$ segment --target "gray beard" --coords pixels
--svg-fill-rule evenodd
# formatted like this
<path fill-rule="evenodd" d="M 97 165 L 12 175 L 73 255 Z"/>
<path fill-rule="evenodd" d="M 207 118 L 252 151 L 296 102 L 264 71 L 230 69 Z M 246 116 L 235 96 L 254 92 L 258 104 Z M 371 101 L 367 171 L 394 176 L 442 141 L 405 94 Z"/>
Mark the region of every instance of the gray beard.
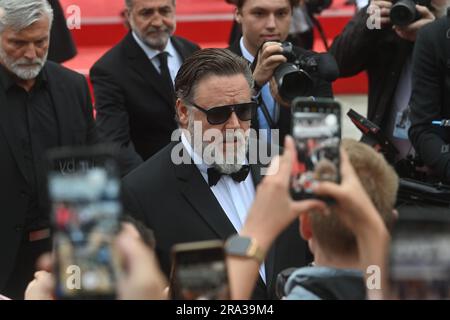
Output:
<path fill-rule="evenodd" d="M 45 64 L 48 56 L 48 50 L 43 59 L 37 58 L 30 63 L 34 63 L 38 66 L 30 68 L 30 67 L 25 68 L 20 66 L 20 64 L 28 64 L 31 62 L 23 58 L 16 60 L 13 59 L 6 54 L 1 45 L 0 46 L 0 59 L 3 63 L 5 67 L 19 78 L 23 80 L 30 80 L 34 79 L 38 76 Z"/>
<path fill-rule="evenodd" d="M 150 48 L 155 49 L 161 48 L 165 48 L 167 45 L 168 41 L 171 36 L 175 31 L 167 30 L 164 31 L 164 35 L 157 39 L 147 38 L 143 36 L 139 30 L 131 25 L 134 32 L 140 40 Z"/>
<path fill-rule="evenodd" d="M 248 137 L 244 137 L 244 141 L 234 150 L 232 155 L 233 159 L 233 163 L 230 163 L 228 158 L 222 159 L 224 158 L 223 153 L 218 155 L 214 152 L 209 153 L 211 142 L 204 142 L 202 139 L 202 135 L 198 134 L 201 139 L 195 139 L 194 128 L 194 120 L 191 113 L 189 117 L 188 128 L 187 128 L 190 135 L 190 143 L 192 147 L 199 157 L 207 164 L 209 164 L 220 172 L 224 174 L 231 174 L 239 171 L 242 167 L 247 153 L 248 147 Z M 222 148 L 220 148 L 220 152 L 222 152 Z"/>

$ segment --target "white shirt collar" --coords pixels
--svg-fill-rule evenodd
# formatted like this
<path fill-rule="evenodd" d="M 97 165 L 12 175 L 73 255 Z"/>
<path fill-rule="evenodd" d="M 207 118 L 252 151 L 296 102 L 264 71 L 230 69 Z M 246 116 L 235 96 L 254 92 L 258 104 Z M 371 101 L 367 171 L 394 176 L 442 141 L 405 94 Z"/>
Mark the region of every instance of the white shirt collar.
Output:
<path fill-rule="evenodd" d="M 243 36 L 242 38 L 241 36 L 240 43 L 240 48 L 242 52 L 244 58 L 250 62 L 250 63 L 254 63 L 253 62 L 255 58 L 246 48 L 244 44 Z"/>
<path fill-rule="evenodd" d="M 150 47 L 142 41 L 141 40 L 133 30 L 132 33 L 133 37 L 137 43 L 145 53 L 151 61 L 153 59 L 158 55 L 162 52 L 158 50 L 156 50 Z M 169 55 L 169 57 L 176 57 L 176 51 L 171 41 L 171 38 L 169 38 L 168 42 L 163 52 L 167 52 Z"/>

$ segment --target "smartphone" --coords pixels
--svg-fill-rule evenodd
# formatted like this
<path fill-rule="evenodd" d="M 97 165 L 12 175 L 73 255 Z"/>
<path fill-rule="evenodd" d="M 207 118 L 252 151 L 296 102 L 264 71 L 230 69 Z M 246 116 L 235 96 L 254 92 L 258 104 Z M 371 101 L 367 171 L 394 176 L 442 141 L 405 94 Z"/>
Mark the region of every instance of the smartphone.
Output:
<path fill-rule="evenodd" d="M 292 103 L 292 122 L 291 131 L 297 150 L 297 158 L 294 164 L 291 180 L 291 194 L 294 200 L 298 200 L 318 197 L 313 194 L 312 188 L 317 181 L 331 181 L 336 183 L 340 183 L 340 151 L 341 129 L 341 107 L 339 103 L 331 99 L 320 99 L 312 100 L 309 98 L 296 98 Z M 332 199 L 322 199 L 328 202 L 332 202 Z"/>
<path fill-rule="evenodd" d="M 172 248 L 172 267 L 170 279 L 170 294 L 173 300 L 230 300 L 230 290 L 226 263 L 225 256 L 224 243 L 219 240 L 206 241 L 178 244 Z"/>
<path fill-rule="evenodd" d="M 121 198 L 121 187 L 119 171 L 114 155 L 108 147 L 97 147 L 63 148 L 50 151 L 48 155 L 49 162 L 48 179 L 48 193 L 54 232 L 54 269 L 56 281 L 56 289 L 55 296 L 59 299 L 116 299 L 116 283 L 119 267 L 119 262 L 113 248 L 112 244 L 119 228 L 119 218 L 122 211 Z"/>
<path fill-rule="evenodd" d="M 450 217 L 448 213 L 448 207 L 433 208 L 424 214 L 423 210 L 417 210 L 412 206 L 400 211 L 399 219 L 396 223 L 392 235 L 389 262 L 390 287 L 392 292 L 392 298 L 404 300 L 423 300 L 450 299 Z"/>

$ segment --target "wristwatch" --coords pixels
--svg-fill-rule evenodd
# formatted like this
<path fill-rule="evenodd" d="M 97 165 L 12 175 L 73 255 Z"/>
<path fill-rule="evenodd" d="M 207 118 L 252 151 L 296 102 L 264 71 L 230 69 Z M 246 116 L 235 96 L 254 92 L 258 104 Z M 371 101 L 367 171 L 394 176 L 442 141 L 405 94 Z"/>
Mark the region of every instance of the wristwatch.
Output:
<path fill-rule="evenodd" d="M 233 235 L 226 241 L 225 248 L 228 255 L 242 257 L 251 258 L 257 260 L 260 264 L 264 262 L 265 254 L 264 250 L 259 247 L 255 240 L 251 238 L 238 235 Z"/>

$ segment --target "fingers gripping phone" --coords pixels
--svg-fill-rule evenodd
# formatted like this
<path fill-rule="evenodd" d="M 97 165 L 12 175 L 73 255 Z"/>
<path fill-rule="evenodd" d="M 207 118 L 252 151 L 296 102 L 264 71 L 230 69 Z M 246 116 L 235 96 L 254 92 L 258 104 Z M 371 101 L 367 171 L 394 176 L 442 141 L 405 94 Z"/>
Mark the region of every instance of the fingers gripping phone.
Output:
<path fill-rule="evenodd" d="M 341 129 L 341 107 L 339 103 L 331 99 L 321 99 L 313 100 L 306 98 L 296 98 L 292 104 L 292 136 L 295 142 L 297 151 L 297 158 L 295 162 L 291 180 L 291 194 L 294 200 L 298 200 L 312 198 L 317 198 L 313 193 L 312 188 L 316 182 L 323 181 L 340 182 L 340 151 Z M 333 199 L 322 199 L 329 202 Z"/>
<path fill-rule="evenodd" d="M 206 241 L 180 244 L 174 246 L 172 250 L 172 267 L 170 281 L 170 294 L 172 299 L 181 300 L 230 300 L 230 291 L 225 257 L 224 243 L 219 240 Z"/>
<path fill-rule="evenodd" d="M 81 148 L 65 148 L 54 150 L 49 153 L 48 192 L 54 230 L 54 245 L 56 289 L 55 296 L 59 299 L 114 299 L 116 295 L 116 280 L 118 268 L 118 262 L 112 246 L 113 241 L 119 227 L 119 216 L 122 210 L 120 195 L 121 188 L 119 171 L 112 153 L 106 148 L 81 147 Z"/>

